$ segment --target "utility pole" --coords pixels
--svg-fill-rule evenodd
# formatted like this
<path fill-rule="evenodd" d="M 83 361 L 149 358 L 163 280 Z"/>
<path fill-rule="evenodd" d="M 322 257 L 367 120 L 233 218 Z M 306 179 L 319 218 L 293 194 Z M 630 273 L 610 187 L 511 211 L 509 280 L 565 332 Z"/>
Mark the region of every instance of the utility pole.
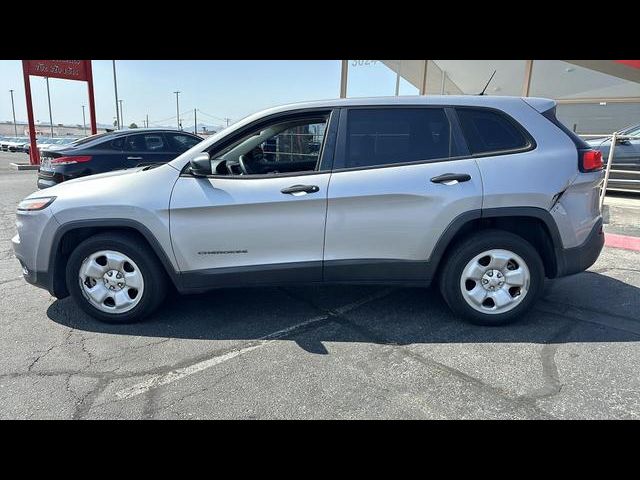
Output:
<path fill-rule="evenodd" d="M 11 96 L 12 110 L 13 114 L 14 132 L 16 137 L 18 136 L 17 133 L 17 127 L 15 115 L 14 100 L 13 94 L 14 90 L 12 88 L 10 91 Z"/>
<path fill-rule="evenodd" d="M 146 114 L 146 126 L 148 129 L 149 125 L 148 114 Z"/>
<path fill-rule="evenodd" d="M 172 92 L 176 95 L 176 108 L 177 116 L 178 128 L 181 129 L 180 117 L 179 108 L 179 93 L 182 93 L 179 91 L 174 91 L 176 92 Z"/>
<path fill-rule="evenodd" d="M 51 135 L 52 139 L 54 137 L 53 124 L 52 117 L 52 113 L 50 97 L 49 82 L 49 78 L 45 77 L 46 81 L 47 91 L 48 100 L 48 104 L 50 120 L 50 127 Z"/>
<path fill-rule="evenodd" d="M 85 112 L 85 106 L 83 105 L 82 104 L 83 122 L 83 132 L 86 137 L 86 129 Z"/>
<path fill-rule="evenodd" d="M 120 120 L 119 105 L 117 89 L 116 68 L 115 64 L 115 60 L 112 60 L 113 67 L 114 87 L 115 94 L 116 114 L 116 120 L 117 126 L 116 124 L 118 131 L 120 128 Z"/>
<path fill-rule="evenodd" d="M 194 134 L 197 134 L 197 113 L 195 107 L 194 110 Z"/>
<path fill-rule="evenodd" d="M 224 119 L 226 122 L 226 127 L 230 126 L 229 125 L 229 123 L 230 119 L 228 118 L 224 118 Z"/>
<path fill-rule="evenodd" d="M 121 98 L 119 101 L 120 118 L 119 122 L 120 126 L 124 129 L 125 126 L 123 116 L 123 106 L 122 108 L 123 101 Z"/>

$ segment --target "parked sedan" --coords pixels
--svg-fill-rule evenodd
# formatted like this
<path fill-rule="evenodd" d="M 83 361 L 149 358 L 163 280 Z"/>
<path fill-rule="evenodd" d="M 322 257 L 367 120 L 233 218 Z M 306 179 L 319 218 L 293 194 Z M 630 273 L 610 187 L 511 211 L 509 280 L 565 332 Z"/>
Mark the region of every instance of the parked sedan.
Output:
<path fill-rule="evenodd" d="M 629 127 L 619 133 L 622 135 L 632 136 L 636 136 L 639 138 L 617 140 L 607 189 L 614 190 L 640 193 L 640 124 Z M 591 139 L 587 142 L 591 147 L 602 152 L 603 160 L 606 162 L 608 158 L 611 145 L 611 137 Z"/>
<path fill-rule="evenodd" d="M 38 172 L 38 188 L 47 188 L 64 181 L 89 175 L 142 166 L 166 163 L 197 144 L 203 139 L 199 136 L 182 131 L 165 129 L 136 129 L 95 135 L 78 140 L 61 148 L 47 148 L 41 150 L 41 165 Z"/>

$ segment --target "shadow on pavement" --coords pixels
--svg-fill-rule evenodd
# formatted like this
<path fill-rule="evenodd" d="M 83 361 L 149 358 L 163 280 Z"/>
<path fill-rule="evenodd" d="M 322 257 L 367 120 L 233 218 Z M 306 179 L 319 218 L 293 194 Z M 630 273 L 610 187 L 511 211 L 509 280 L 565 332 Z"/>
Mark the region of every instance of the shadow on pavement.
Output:
<path fill-rule="evenodd" d="M 85 331 L 120 335 L 215 340 L 254 340 L 314 318 L 319 319 L 311 328 L 296 330 L 284 338 L 296 341 L 305 350 L 315 353 L 326 353 L 321 342 L 362 342 L 386 344 L 506 342 L 510 343 L 625 342 L 640 340 L 640 288 L 598 273 L 586 272 L 547 283 L 543 300 L 544 309 L 535 308 L 516 323 L 505 327 L 479 327 L 465 323 L 453 316 L 435 289 L 368 286 L 346 286 L 222 289 L 199 295 L 175 296 L 167 301 L 154 316 L 141 323 L 126 325 L 111 325 L 98 322 L 82 312 L 70 298 L 55 301 L 47 311 L 49 318 L 62 325 Z M 561 313 L 571 305 L 586 309 L 596 317 L 603 315 L 638 321 L 637 332 L 578 321 Z M 347 304 L 385 292 L 389 293 L 342 314 L 334 310 Z"/>

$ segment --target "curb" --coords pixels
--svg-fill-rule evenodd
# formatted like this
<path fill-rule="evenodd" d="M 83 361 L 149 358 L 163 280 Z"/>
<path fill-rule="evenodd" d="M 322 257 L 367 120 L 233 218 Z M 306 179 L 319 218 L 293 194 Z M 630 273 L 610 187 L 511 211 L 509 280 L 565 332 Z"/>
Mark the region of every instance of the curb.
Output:
<path fill-rule="evenodd" d="M 624 235 L 613 234 L 609 233 L 605 233 L 605 246 L 609 247 L 635 251 L 640 251 L 640 237 L 636 237 Z"/>
<path fill-rule="evenodd" d="M 39 165 L 34 165 L 22 163 L 10 163 L 10 164 L 14 169 L 19 170 L 37 170 L 39 167 Z"/>

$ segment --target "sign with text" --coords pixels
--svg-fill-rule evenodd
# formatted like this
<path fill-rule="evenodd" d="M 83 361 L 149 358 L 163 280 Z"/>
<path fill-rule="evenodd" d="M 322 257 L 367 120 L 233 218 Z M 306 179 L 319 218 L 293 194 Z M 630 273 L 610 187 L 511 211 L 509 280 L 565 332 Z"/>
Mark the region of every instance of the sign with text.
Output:
<path fill-rule="evenodd" d="M 29 75 L 72 80 L 87 81 L 88 77 L 86 65 L 87 60 L 26 60 L 27 68 L 27 74 Z"/>

